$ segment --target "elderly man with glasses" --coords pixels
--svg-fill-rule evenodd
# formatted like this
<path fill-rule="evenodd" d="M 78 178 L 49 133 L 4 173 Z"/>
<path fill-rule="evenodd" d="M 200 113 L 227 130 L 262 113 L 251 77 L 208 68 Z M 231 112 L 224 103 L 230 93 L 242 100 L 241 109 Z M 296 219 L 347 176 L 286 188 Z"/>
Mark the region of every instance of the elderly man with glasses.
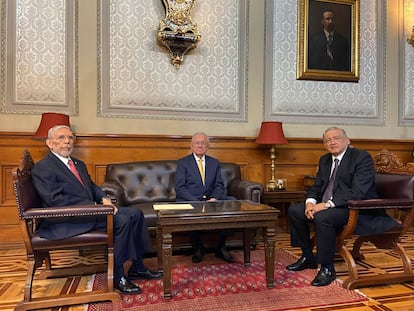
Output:
<path fill-rule="evenodd" d="M 214 158 L 206 155 L 210 145 L 209 137 L 204 132 L 197 132 L 192 136 L 191 145 L 192 153 L 178 161 L 175 181 L 176 201 L 212 201 L 233 199 L 235 198 L 225 196 L 224 191 L 224 185 L 221 174 L 220 162 Z M 220 230 L 215 253 L 216 256 L 228 262 L 234 262 L 234 259 L 227 250 L 225 245 L 226 237 L 232 233 L 230 230 Z M 201 262 L 203 257 L 204 250 L 203 245 L 199 231 L 190 232 L 190 239 L 194 249 L 192 260 L 195 263 Z"/>
<path fill-rule="evenodd" d="M 44 207 L 57 206 L 101 204 L 112 205 L 111 201 L 101 189 L 91 180 L 84 162 L 71 156 L 74 147 L 75 137 L 69 127 L 64 125 L 57 125 L 49 130 L 46 143 L 50 151 L 44 158 L 34 165 L 31 173 L 34 185 L 42 200 Z M 151 250 L 151 244 L 147 227 L 144 216 L 141 210 L 125 207 L 114 207 L 114 255 L 115 259 L 114 276 L 114 287 L 124 294 L 137 294 L 141 292 L 140 287 L 131 281 L 137 279 L 156 279 L 161 277 L 162 273 L 149 270 L 144 265 L 142 255 Z M 39 224 L 39 236 L 50 240 L 64 239 L 94 230 L 104 230 L 106 226 L 106 218 L 92 217 L 80 217 L 70 220 L 65 218 L 59 219 L 46 219 Z"/>

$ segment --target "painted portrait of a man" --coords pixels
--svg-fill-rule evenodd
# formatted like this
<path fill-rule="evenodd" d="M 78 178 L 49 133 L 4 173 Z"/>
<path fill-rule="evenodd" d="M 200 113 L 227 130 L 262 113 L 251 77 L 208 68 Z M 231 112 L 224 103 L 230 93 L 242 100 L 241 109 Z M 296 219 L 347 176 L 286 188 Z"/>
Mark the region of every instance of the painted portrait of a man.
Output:
<path fill-rule="evenodd" d="M 351 72 L 351 45 L 350 45 L 352 18 L 350 5 L 343 5 L 335 3 L 329 3 L 311 0 L 309 3 L 309 26 L 308 49 L 308 69 L 344 71 Z"/>

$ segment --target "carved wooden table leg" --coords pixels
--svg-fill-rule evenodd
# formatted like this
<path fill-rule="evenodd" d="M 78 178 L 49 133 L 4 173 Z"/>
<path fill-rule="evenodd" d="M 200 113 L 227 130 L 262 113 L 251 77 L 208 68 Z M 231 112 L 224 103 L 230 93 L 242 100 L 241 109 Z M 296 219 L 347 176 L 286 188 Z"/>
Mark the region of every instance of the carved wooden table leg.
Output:
<path fill-rule="evenodd" d="M 166 234 L 162 234 L 162 264 L 164 269 L 163 272 L 163 280 L 164 294 L 164 298 L 169 299 L 172 297 L 171 290 L 171 275 L 172 253 L 172 234 L 170 233 L 164 233 Z"/>
<path fill-rule="evenodd" d="M 156 252 L 157 250 L 157 260 L 158 270 L 163 270 L 162 257 L 162 231 L 159 225 L 157 225 L 156 239 L 157 247 Z"/>
<path fill-rule="evenodd" d="M 264 230 L 264 236 L 265 256 L 266 278 L 266 283 L 268 288 L 273 288 L 274 286 L 274 273 L 275 251 L 275 231 L 276 231 L 274 227 L 266 227 Z"/>
<path fill-rule="evenodd" d="M 243 238 L 244 256 L 244 266 L 250 266 L 251 264 L 250 258 L 250 254 L 251 248 L 250 250 L 251 244 L 251 229 L 249 228 L 244 228 L 243 231 Z"/>

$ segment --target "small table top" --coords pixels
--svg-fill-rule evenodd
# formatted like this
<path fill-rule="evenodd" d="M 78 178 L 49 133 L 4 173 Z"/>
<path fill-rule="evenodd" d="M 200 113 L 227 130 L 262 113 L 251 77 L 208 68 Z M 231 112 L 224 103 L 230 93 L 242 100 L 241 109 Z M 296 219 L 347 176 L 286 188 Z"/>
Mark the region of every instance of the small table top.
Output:
<path fill-rule="evenodd" d="M 165 204 L 172 207 L 169 209 L 163 209 L 156 211 L 159 218 L 177 217 L 194 217 L 207 216 L 224 215 L 247 214 L 251 213 L 253 214 L 259 212 L 261 213 L 266 212 L 274 213 L 275 209 L 270 206 L 245 200 L 227 200 L 223 201 L 217 201 L 213 202 L 203 201 L 192 201 L 169 203 Z M 193 209 L 181 209 L 181 206 L 189 206 Z M 173 209 L 175 205 L 178 209 Z"/>
<path fill-rule="evenodd" d="M 246 226 L 248 222 L 251 228 L 256 221 L 255 227 L 266 226 L 265 221 L 276 222 L 278 215 L 280 211 L 273 207 L 251 201 L 243 200 L 227 200 L 225 201 L 208 202 L 206 201 L 197 201 L 170 203 L 174 208 L 174 204 L 184 204 L 191 205 L 192 209 L 179 209 L 179 205 L 177 209 L 157 210 L 157 221 L 159 228 L 165 231 L 173 230 L 174 231 L 185 231 L 196 230 L 211 229 L 215 228 L 219 229 L 240 227 L 242 222 Z"/>

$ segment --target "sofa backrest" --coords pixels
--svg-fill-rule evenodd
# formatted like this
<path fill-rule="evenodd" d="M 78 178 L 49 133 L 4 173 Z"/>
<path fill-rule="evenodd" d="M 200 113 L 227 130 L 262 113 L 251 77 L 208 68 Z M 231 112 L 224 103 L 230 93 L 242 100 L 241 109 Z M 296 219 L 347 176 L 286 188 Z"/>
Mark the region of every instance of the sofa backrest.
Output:
<path fill-rule="evenodd" d="M 222 178 L 224 183 L 225 191 L 224 195 L 227 196 L 230 188 L 230 184 L 235 180 L 240 180 L 241 178 L 240 166 L 238 164 L 234 163 L 228 163 L 224 162 L 222 163 L 221 164 L 221 168 Z"/>
<path fill-rule="evenodd" d="M 105 182 L 116 183 L 122 187 L 125 201 L 127 205 L 132 205 L 137 203 L 150 202 L 162 202 L 175 201 L 176 196 L 174 186 L 174 181 L 176 169 L 176 161 L 163 160 L 161 161 L 147 161 L 112 164 L 107 166 L 106 173 Z"/>
<path fill-rule="evenodd" d="M 106 170 L 105 183 L 116 184 L 121 187 L 126 205 L 130 205 L 147 202 L 168 202 L 175 201 L 176 197 L 174 186 L 177 161 L 173 160 L 162 160 L 158 161 L 144 161 L 123 163 L 109 164 Z M 241 178 L 240 168 L 238 164 L 232 163 L 221 163 L 222 175 L 225 187 L 225 195 L 227 195 L 230 184 L 235 180 Z"/>

